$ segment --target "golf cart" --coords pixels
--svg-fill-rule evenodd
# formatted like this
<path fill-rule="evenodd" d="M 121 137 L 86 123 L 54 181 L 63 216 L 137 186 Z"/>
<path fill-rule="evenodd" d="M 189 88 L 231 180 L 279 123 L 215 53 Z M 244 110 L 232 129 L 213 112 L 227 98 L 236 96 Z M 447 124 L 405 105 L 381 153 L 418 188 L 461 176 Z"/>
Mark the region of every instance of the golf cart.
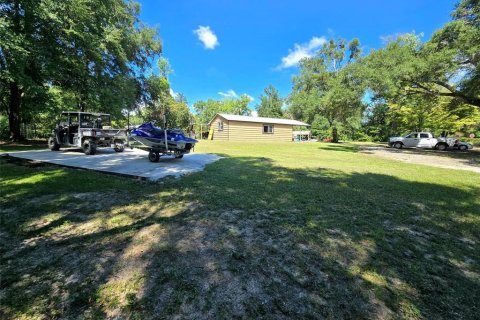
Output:
<path fill-rule="evenodd" d="M 112 147 L 116 152 L 120 152 L 124 151 L 124 144 L 127 139 L 126 132 L 121 129 L 112 129 L 110 126 L 110 114 L 69 111 L 61 112 L 61 118 L 56 128 L 52 131 L 52 135 L 48 140 L 48 145 L 51 151 L 58 151 L 60 147 L 73 148 L 81 148 L 86 155 L 94 155 L 97 147 Z"/>

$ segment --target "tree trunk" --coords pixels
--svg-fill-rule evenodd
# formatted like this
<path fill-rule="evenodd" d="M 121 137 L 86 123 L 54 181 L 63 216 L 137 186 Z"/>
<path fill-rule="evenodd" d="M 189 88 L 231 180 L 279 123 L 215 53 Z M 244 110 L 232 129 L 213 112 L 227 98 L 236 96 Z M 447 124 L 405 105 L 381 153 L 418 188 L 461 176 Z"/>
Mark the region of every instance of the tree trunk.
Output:
<path fill-rule="evenodd" d="M 86 110 L 86 104 L 84 100 L 80 98 L 80 100 L 78 104 L 78 109 L 79 107 L 80 112 L 85 112 Z"/>
<path fill-rule="evenodd" d="M 335 127 L 333 127 L 332 132 L 332 142 L 337 143 L 338 143 L 338 137 L 337 128 Z"/>
<path fill-rule="evenodd" d="M 9 128 L 10 138 L 17 141 L 21 139 L 20 126 L 20 113 L 21 105 L 22 91 L 16 82 L 10 82 L 10 90 L 9 115 Z"/>

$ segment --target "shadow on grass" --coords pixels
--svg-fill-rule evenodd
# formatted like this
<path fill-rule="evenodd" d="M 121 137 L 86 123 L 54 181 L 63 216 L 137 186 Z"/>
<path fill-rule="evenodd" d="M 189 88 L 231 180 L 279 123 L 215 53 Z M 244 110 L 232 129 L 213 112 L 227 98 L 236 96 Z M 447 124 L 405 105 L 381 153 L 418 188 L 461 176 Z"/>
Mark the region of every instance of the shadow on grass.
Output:
<path fill-rule="evenodd" d="M 2 249 L 2 306 L 6 317 L 14 318 L 20 314 L 67 318 L 80 315 L 84 317 L 179 318 L 385 318 L 393 315 L 404 318 L 474 318 L 478 313 L 479 279 L 479 188 L 464 189 L 402 180 L 391 176 L 367 173 L 346 174 L 340 171 L 320 169 L 288 169 L 274 166 L 268 158 L 226 158 L 207 167 L 205 171 L 187 176 L 179 180 L 167 179 L 161 184 L 151 184 L 66 170 L 27 169 L 2 173 L 2 190 L 10 203 L 2 202 Z M 41 173 L 32 189 L 27 177 Z M 103 185 L 102 192 L 92 192 L 88 181 L 93 181 L 96 189 Z M 73 181 L 80 182 L 80 191 L 67 184 Z"/>
<path fill-rule="evenodd" d="M 0 141 L 0 152 L 26 151 L 31 150 L 47 149 L 47 139 L 43 140 L 33 140 L 21 142 L 4 141 Z"/>
<path fill-rule="evenodd" d="M 359 151 L 359 150 L 358 146 L 353 144 L 347 143 L 337 142 L 339 143 L 329 143 L 319 142 L 320 144 L 320 150 L 336 151 L 347 152 L 355 153 Z"/>

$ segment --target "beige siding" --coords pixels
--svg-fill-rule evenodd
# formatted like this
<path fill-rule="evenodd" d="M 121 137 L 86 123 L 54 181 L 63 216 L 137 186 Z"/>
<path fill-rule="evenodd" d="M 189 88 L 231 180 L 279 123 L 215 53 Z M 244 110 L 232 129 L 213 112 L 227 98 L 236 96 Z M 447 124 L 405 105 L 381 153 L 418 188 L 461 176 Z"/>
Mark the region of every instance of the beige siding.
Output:
<path fill-rule="evenodd" d="M 228 121 L 221 117 L 217 115 L 211 123 L 210 128 L 210 129 L 213 128 L 213 140 L 228 140 L 229 138 L 229 125 Z M 218 123 L 223 120 L 223 130 L 219 130 L 218 127 Z"/>
<path fill-rule="evenodd" d="M 273 133 L 263 133 L 263 123 L 246 122 L 234 121 L 229 121 L 228 132 L 229 140 L 233 140 L 266 141 L 273 141 L 292 142 L 292 125 L 277 124 L 273 124 Z"/>

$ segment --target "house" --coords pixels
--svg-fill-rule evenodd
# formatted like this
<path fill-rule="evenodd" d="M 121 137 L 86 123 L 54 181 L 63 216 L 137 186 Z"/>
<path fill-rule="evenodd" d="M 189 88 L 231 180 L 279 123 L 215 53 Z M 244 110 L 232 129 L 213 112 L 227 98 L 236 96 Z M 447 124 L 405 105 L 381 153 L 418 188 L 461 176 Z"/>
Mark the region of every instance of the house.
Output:
<path fill-rule="evenodd" d="M 209 139 L 216 140 L 245 141 L 276 141 L 291 142 L 293 139 L 293 127 L 309 127 L 309 124 L 295 120 L 275 118 L 256 117 L 235 115 L 219 113 L 209 122 Z"/>

